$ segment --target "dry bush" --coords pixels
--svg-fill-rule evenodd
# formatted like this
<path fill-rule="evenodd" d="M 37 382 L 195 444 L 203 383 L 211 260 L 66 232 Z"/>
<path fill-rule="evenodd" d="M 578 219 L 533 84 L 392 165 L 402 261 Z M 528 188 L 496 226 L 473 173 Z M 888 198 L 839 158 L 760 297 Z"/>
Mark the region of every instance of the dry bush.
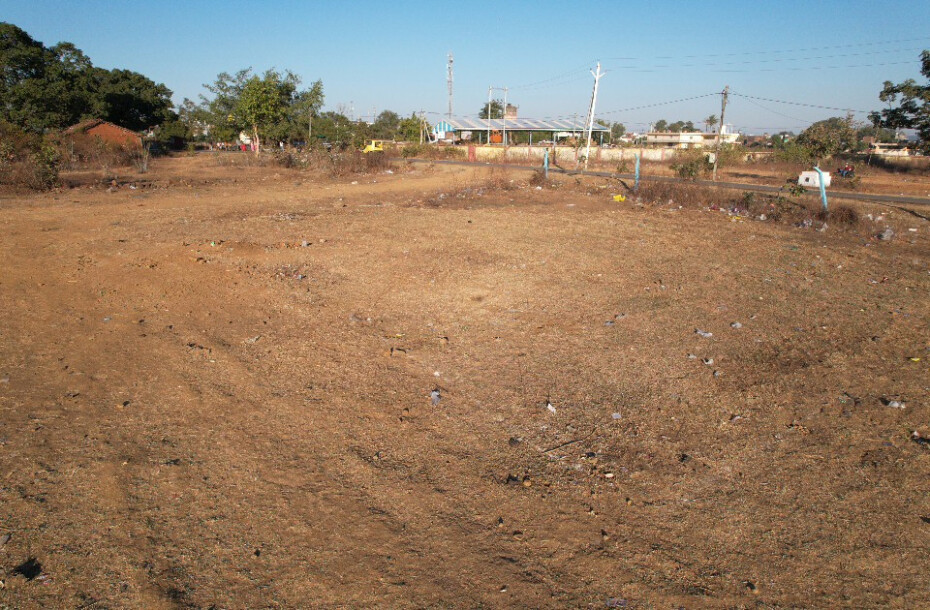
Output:
<path fill-rule="evenodd" d="M 860 221 L 859 213 L 854 208 L 844 205 L 840 205 L 826 211 L 821 209 L 816 215 L 817 220 L 847 227 L 854 227 L 858 225 Z"/>
<path fill-rule="evenodd" d="M 61 160 L 62 168 L 68 170 L 99 170 L 108 178 L 112 169 L 118 168 L 132 167 L 144 173 L 148 169 L 149 153 L 140 146 L 130 145 L 121 145 L 104 141 L 98 136 L 76 135 L 61 137 L 55 141 L 54 145 Z"/>
<path fill-rule="evenodd" d="M 488 177 L 485 181 L 485 187 L 487 190 L 508 191 L 516 189 L 517 185 L 511 174 L 510 170 L 505 167 L 492 167 L 489 172 Z"/>
<path fill-rule="evenodd" d="M 35 134 L 29 134 L 9 123 L 0 122 L 0 184 L 29 188 L 35 190 L 47 190 L 57 184 L 60 157 L 55 146 Z"/>
<path fill-rule="evenodd" d="M 536 170 L 531 176 L 528 182 L 530 186 L 544 186 L 547 184 L 547 180 L 545 174 L 542 170 Z"/>

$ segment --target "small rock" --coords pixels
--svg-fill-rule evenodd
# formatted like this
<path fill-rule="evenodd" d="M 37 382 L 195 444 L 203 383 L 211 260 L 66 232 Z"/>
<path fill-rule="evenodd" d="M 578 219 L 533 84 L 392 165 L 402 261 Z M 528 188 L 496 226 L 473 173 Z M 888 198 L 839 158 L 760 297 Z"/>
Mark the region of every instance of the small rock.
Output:
<path fill-rule="evenodd" d="M 687 356 L 688 359 L 691 360 L 696 359 L 697 357 L 695 354 L 691 353 L 690 352 Z"/>

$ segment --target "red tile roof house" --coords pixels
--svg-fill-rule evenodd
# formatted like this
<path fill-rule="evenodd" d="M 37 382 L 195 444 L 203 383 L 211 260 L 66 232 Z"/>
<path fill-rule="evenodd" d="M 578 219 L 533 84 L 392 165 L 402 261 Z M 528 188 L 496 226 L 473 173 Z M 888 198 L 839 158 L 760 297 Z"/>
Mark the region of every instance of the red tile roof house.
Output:
<path fill-rule="evenodd" d="M 90 119 L 81 122 L 64 130 L 63 135 L 77 137 L 83 136 L 90 138 L 99 137 L 102 141 L 126 148 L 142 148 L 142 138 L 140 134 L 100 119 Z"/>

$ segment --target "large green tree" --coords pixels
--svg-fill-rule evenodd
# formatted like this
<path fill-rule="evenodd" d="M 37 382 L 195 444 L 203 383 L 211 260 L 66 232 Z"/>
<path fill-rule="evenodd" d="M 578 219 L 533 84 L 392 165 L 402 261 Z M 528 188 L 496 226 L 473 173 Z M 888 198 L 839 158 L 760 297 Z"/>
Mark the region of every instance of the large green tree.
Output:
<path fill-rule="evenodd" d="M 883 102 L 897 105 L 870 114 L 870 118 L 875 126 L 893 129 L 903 128 L 914 129 L 919 133 L 921 140 L 921 147 L 924 152 L 930 154 L 930 82 L 923 85 L 918 84 L 914 79 L 909 79 L 896 85 L 887 80 L 878 98 Z M 921 55 L 921 73 L 925 78 L 930 79 L 930 51 L 924 50 Z"/>
<path fill-rule="evenodd" d="M 66 127 L 86 118 L 100 118 L 134 130 L 154 126 L 173 118 L 170 89 L 138 73 L 125 70 L 106 70 L 94 67 L 89 59 L 71 43 L 63 42 L 48 48 L 17 26 L 0 22 L 0 118 L 33 132 L 39 132 Z"/>
<path fill-rule="evenodd" d="M 214 141 L 234 141 L 242 131 L 248 131 L 256 142 L 258 151 L 262 140 L 303 140 L 319 129 L 314 118 L 318 116 L 324 99 L 322 82 L 318 80 L 305 90 L 298 90 L 301 81 L 300 77 L 288 71 L 282 73 L 272 69 L 260 76 L 255 75 L 249 67 L 232 75 L 224 72 L 218 75 L 215 83 L 203 86 L 213 94 L 212 99 L 201 95 L 200 118 L 207 123 L 210 136 Z M 320 127 L 325 128 L 325 120 Z"/>
<path fill-rule="evenodd" d="M 401 120 L 400 116 L 394 112 L 386 109 L 377 116 L 372 125 L 372 132 L 374 137 L 378 139 L 393 139 L 397 136 Z"/>
<path fill-rule="evenodd" d="M 852 116 L 850 115 L 844 118 L 834 117 L 816 122 L 800 134 L 797 139 L 797 143 L 808 151 L 812 159 L 819 162 L 845 150 L 854 149 L 857 145 L 857 138 Z"/>

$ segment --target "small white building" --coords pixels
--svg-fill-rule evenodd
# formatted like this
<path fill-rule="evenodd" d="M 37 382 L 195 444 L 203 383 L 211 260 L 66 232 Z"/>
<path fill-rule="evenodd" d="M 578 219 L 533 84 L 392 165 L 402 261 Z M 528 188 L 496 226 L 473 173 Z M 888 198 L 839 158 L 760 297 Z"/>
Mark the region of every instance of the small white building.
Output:
<path fill-rule="evenodd" d="M 809 187 L 820 187 L 820 178 L 818 172 L 814 171 L 805 171 L 800 174 L 798 181 L 798 185 Z M 831 177 L 829 172 L 823 172 L 824 180 L 824 187 L 826 188 L 830 187 L 831 181 Z"/>

